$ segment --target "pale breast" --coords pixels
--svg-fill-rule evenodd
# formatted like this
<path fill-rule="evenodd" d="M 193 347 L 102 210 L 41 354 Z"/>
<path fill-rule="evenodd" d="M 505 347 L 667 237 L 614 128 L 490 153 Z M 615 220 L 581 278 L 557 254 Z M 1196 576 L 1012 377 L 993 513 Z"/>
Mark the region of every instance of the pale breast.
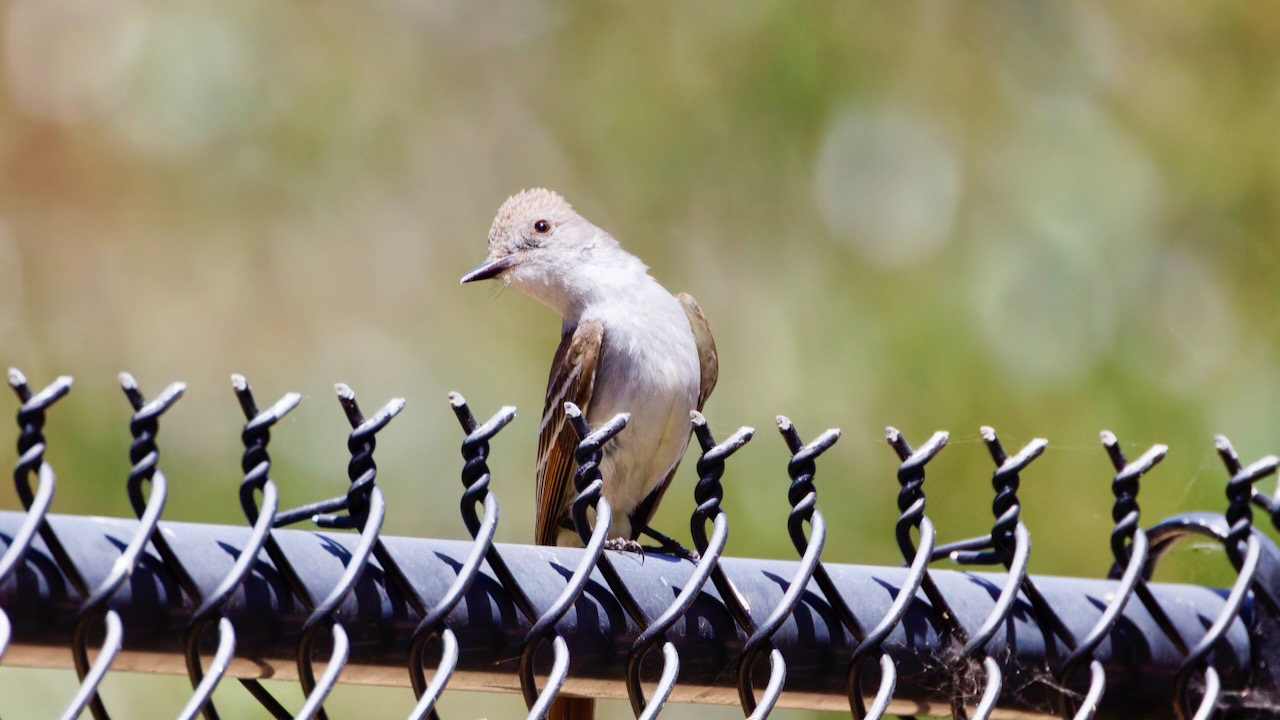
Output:
<path fill-rule="evenodd" d="M 603 353 L 597 371 L 597 387 L 587 420 L 594 426 L 609 420 L 619 411 L 632 414 L 628 426 L 607 447 L 602 469 L 605 481 L 605 493 L 617 516 L 612 534 L 626 535 L 630 528 L 621 526 L 626 516 L 663 481 L 683 456 L 690 435 L 690 412 L 696 408 L 700 372 L 695 341 L 682 309 L 669 294 L 670 306 L 637 321 L 633 316 L 606 321 Z"/>

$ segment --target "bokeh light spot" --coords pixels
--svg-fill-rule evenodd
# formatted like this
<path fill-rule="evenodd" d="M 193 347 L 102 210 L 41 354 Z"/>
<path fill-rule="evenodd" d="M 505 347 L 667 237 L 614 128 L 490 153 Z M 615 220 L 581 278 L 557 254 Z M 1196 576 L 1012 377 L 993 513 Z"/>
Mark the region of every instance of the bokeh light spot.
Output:
<path fill-rule="evenodd" d="M 1167 252 L 1158 267 L 1157 294 L 1160 315 L 1163 321 L 1159 326 L 1163 333 L 1169 353 L 1167 380 L 1175 388 L 1197 381 L 1223 364 L 1236 350 L 1237 339 L 1236 314 L 1211 264 L 1189 250 L 1175 249 Z"/>
<path fill-rule="evenodd" d="M 15 0 L 9 5 L 5 25 L 4 62 L 12 99 L 24 112 L 43 119 L 70 125 L 87 121 L 108 102 L 122 69 L 133 57 L 143 32 L 142 16 L 127 2 L 98 3 L 91 0 Z"/>
<path fill-rule="evenodd" d="M 984 246 L 978 257 L 975 284 L 981 325 L 991 353 L 1010 377 L 1029 382 L 1065 382 L 1083 373 L 1110 344 L 1113 333 L 1113 295 L 1097 256 L 1088 251 L 1088 243 L 1078 237 L 1078 227 L 1044 228 L 1040 234 L 1004 242 L 994 241 Z"/>
<path fill-rule="evenodd" d="M 106 114 L 111 127 L 128 143 L 147 154 L 165 156 L 181 156 L 203 150 L 249 121 L 255 110 L 255 68 L 262 67 L 247 36 L 247 26 L 212 6 L 181 4 L 160 6 L 147 16 L 140 46 L 120 77 Z"/>
<path fill-rule="evenodd" d="M 850 109 L 837 116 L 828 129 L 815 166 L 815 192 L 818 209 L 829 230 L 862 259 L 883 266 L 901 266 L 932 254 L 947 241 L 954 221 L 960 189 L 959 160 L 942 132 L 919 116 L 895 109 Z"/>

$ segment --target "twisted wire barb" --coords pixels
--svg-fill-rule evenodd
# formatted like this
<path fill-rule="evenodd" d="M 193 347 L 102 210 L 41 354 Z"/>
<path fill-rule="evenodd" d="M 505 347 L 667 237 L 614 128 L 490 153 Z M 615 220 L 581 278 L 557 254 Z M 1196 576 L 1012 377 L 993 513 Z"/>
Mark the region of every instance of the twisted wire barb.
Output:
<path fill-rule="evenodd" d="M 883 642 L 905 616 L 910 604 L 927 581 L 932 586 L 928 573 L 928 565 L 934 553 L 936 534 L 934 527 L 925 514 L 924 467 L 945 445 L 948 435 L 944 432 L 935 433 L 923 447 L 914 451 L 896 428 L 890 427 L 886 429 L 886 441 L 898 456 L 901 463 L 897 472 L 900 490 L 897 500 L 900 515 L 895 526 L 895 536 L 909 571 L 884 615 L 856 646 L 848 664 L 846 690 L 852 715 L 860 720 L 867 718 L 878 720 L 886 712 L 897 682 L 897 667 L 882 647 Z M 862 692 L 864 674 L 872 657 L 877 658 L 881 675 L 881 685 L 869 709 Z M 920 533 L 920 544 L 918 549 L 910 537 L 914 529 Z M 950 614 L 944 601 L 939 608 L 944 616 Z M 933 595 L 942 597 L 934 586 Z"/>
<path fill-rule="evenodd" d="M 792 456 L 787 469 L 792 482 L 788 490 L 788 500 L 792 507 L 788 517 L 788 531 L 794 547 L 803 557 L 811 544 L 825 545 L 826 525 L 824 516 L 817 508 L 817 492 L 814 480 L 816 473 L 816 457 L 835 443 L 840 436 L 839 430 L 829 430 L 814 440 L 810 446 L 806 446 L 792 422 L 783 415 L 777 418 L 778 428 Z M 858 642 L 865 636 L 865 630 L 836 588 L 819 556 L 814 562 L 813 577 L 845 627 Z M 808 523 L 811 533 L 807 538 L 803 527 Z"/>
<path fill-rule="evenodd" d="M 353 456 L 347 467 L 351 484 L 346 495 L 332 501 L 332 505 L 347 511 L 345 516 L 319 516 L 312 519 L 318 526 L 359 530 L 359 540 L 339 581 L 313 609 L 303 624 L 297 652 L 299 679 L 307 698 L 296 718 L 324 717 L 323 702 L 335 684 L 349 657 L 349 639 L 344 623 L 337 618 L 337 609 L 352 592 L 356 583 L 369 565 L 386 513 L 385 497 L 376 483 L 377 467 L 373 460 L 374 438 L 404 407 L 405 401 L 399 398 L 392 399 L 371 418 L 365 421 L 350 387 L 339 383 L 334 389 L 353 429 L 348 438 L 348 447 Z M 313 651 L 320 632 L 328 624 L 334 645 L 321 678 L 315 678 L 312 660 Z M 402 590 L 409 584 L 400 583 Z M 405 596 L 414 597 L 416 592 Z"/>
<path fill-rule="evenodd" d="M 754 428 L 743 427 L 723 443 L 716 444 L 705 418 L 696 411 L 691 413 L 696 437 L 703 452 L 697 461 L 696 468 L 699 478 L 694 490 L 695 506 L 690 519 L 691 536 L 698 552 L 704 558 L 709 555 L 720 556 L 727 541 L 728 531 L 728 519 L 721 507 L 724 492 L 722 482 L 725 460 L 752 439 Z M 750 605 L 728 576 L 720 562 L 711 563 L 710 579 L 737 626 L 749 636 L 756 631 L 756 624 L 750 613 Z M 708 522 L 712 522 L 712 535 L 708 537 L 706 526 Z"/>
<path fill-rule="evenodd" d="M 634 684 L 628 681 L 628 698 L 637 717 L 655 717 L 673 690 L 679 674 L 679 656 L 673 643 L 666 641 L 663 646 L 663 665 L 654 694 L 654 700 L 647 709 L 642 687 L 638 682 Z M 601 552 L 596 559 L 596 568 L 620 605 L 642 633 L 651 629 L 652 622 L 614 564 L 609 553 Z M 579 491 L 583 491 L 583 483 L 601 475 L 598 468 L 602 451 L 594 445 L 586 443 L 585 439 L 591 436 L 591 430 L 582 414 L 567 413 L 568 420 L 582 441 L 575 450 L 575 458 L 579 463 L 579 473 L 574 477 Z M 672 538 L 646 525 L 636 529 L 658 540 L 662 544 L 653 549 L 662 554 L 671 554 L 681 558 L 692 560 L 691 554 Z M 586 510 L 589 506 L 584 502 L 574 504 L 574 523 L 580 537 L 584 538 L 587 527 Z M 638 552 L 643 559 L 646 549 L 625 538 L 618 538 L 616 547 L 610 549 Z M 596 432 L 606 431 L 612 423 L 617 423 L 618 432 L 626 424 L 615 419 Z M 601 520 L 597 511 L 596 525 L 609 523 Z M 639 665 L 637 660 L 636 671 L 638 675 Z M 607 433 L 610 437 L 615 431 Z"/>
<path fill-rule="evenodd" d="M 1060 620 L 1043 599 L 1028 576 L 1030 533 L 1020 519 L 1021 506 L 1017 496 L 1021 471 L 1042 454 L 1049 443 L 1043 439 L 1034 439 L 1014 456 L 1009 458 L 993 428 L 984 425 L 979 432 L 997 466 L 992 476 L 994 521 L 990 534 L 936 548 L 933 554 L 935 558 L 948 555 L 959 564 L 1003 565 L 1007 572 L 1006 581 L 986 619 L 960 651 L 973 662 L 980 662 L 984 668 L 984 689 L 974 717 L 985 720 L 993 709 L 1003 685 L 1003 671 L 985 647 L 1000 626 L 1006 622 L 1020 591 L 1025 592 L 1043 628 L 1063 628 Z M 962 717 L 963 697 L 953 697 L 953 712 Z M 1071 635 L 1066 633 L 1068 644 Z"/>
<path fill-rule="evenodd" d="M 522 688 L 536 688 L 534 657 L 537 648 L 554 633 L 554 627 L 581 595 L 599 561 L 611 522 L 611 506 L 602 493 L 603 481 L 599 468 L 603 446 L 627 425 L 630 414 L 620 413 L 599 428 L 591 430 L 578 407 L 572 403 L 565 403 L 566 416 L 581 440 L 574 452 L 579 465 L 574 478 L 577 494 L 572 503 L 571 514 L 576 529 L 584 543 L 584 551 L 566 586 L 547 611 L 540 616 L 526 635 L 519 665 Z M 534 696 L 534 702 L 530 703 L 530 718 L 543 718 L 562 687 L 568 672 L 568 653 L 566 644 L 562 655 L 559 651 L 545 688 Z M 591 526 L 587 513 L 593 507 L 595 511 L 595 527 Z M 557 636 L 551 640 L 563 644 L 563 638 Z M 527 703 L 530 691 L 525 690 Z"/>
<path fill-rule="evenodd" d="M 652 697 L 645 699 L 641 678 L 641 664 L 646 655 L 689 609 L 712 575 L 719 567 L 718 562 L 727 540 L 728 530 L 727 518 L 719 506 L 724 494 L 721 483 L 726 459 L 749 442 L 755 432 L 752 428 L 742 427 L 721 444 L 715 442 L 705 419 L 698 411 L 692 411 L 691 416 L 693 432 L 703 451 L 697 463 L 699 479 L 694 492 L 696 506 L 691 519 L 691 534 L 700 553 L 694 571 L 674 601 L 644 629 L 633 643 L 627 658 L 626 679 L 628 694 L 634 714 L 642 720 L 656 718 L 674 688 L 679 673 L 679 656 L 673 643 L 666 641 L 663 645 L 663 672 Z M 709 541 L 705 530 L 708 522 L 713 523 L 713 536 Z M 728 579 L 720 572 L 724 582 Z"/>
<path fill-rule="evenodd" d="M 130 421 L 130 429 L 133 440 L 130 449 L 130 458 L 133 465 L 129 475 L 127 491 L 135 515 L 141 520 L 148 507 L 141 488 L 145 482 L 153 485 L 152 496 L 167 491 L 167 480 L 158 468 L 158 450 L 156 446 L 159 416 L 185 393 L 185 385 L 177 383 L 170 384 L 157 399 L 147 403 L 134 377 L 128 373 L 121 373 L 119 378 L 122 389 L 135 412 Z M 193 685 L 193 694 L 178 716 L 179 720 L 189 720 L 202 710 L 207 720 L 217 720 L 218 714 L 209 700 L 235 652 L 236 645 L 235 630 L 230 622 L 223 617 L 218 624 L 217 644 L 211 666 L 221 669 L 201 678 L 188 673 Z M 200 589 L 185 566 L 177 556 L 162 532 L 152 534 L 151 541 L 166 569 L 176 580 L 183 593 L 197 605 L 203 605 Z M 193 650 L 199 670 L 198 636 Z"/>
<path fill-rule="evenodd" d="M 496 415 L 483 425 L 479 426 L 462 396 L 457 393 L 449 393 L 450 405 L 468 437 L 463 446 L 463 455 L 467 458 L 463 473 L 463 492 L 460 508 L 465 523 L 475 542 L 452 584 L 430 612 L 425 614 L 413 633 L 410 644 L 411 682 L 418 701 L 411 713 L 410 718 L 437 717 L 434 706 L 457 666 L 459 649 L 456 635 L 445 619 L 478 577 L 481 563 L 493 548 L 499 514 L 496 497 L 488 491 L 489 473 L 484 461 L 490 439 L 515 418 L 515 408 L 509 406 L 501 408 Z M 433 679 L 428 683 L 424 670 L 426 649 L 434 638 L 440 638 L 442 649 Z M 477 513 L 476 506 L 484 506 L 484 519 L 482 523 Z"/>
<path fill-rule="evenodd" d="M 25 518 L 0 559 L 0 584 L 4 583 L 19 564 L 25 559 L 38 532 L 59 566 L 71 581 L 77 592 L 83 596 L 87 594 L 86 584 L 47 521 L 47 515 L 56 489 L 56 477 L 50 465 L 43 460 L 46 447 L 43 431 L 46 409 L 70 391 L 72 379 L 66 376 L 61 377 L 37 394 L 31 394 L 25 377 L 19 370 L 12 368 L 8 371 L 8 382 L 21 404 L 16 418 L 20 431 L 17 445 L 19 457 L 13 472 L 15 488 L 26 512 Z M 4 655 L 10 642 L 12 629 L 8 615 L 0 607 L 0 660 Z M 37 489 L 32 491 L 29 480 L 34 476 L 37 481 Z"/>
<path fill-rule="evenodd" d="M 1013 556 L 1017 554 L 1018 540 L 1022 535 L 1021 545 L 1029 547 L 1030 539 L 1029 532 L 1020 520 L 1021 504 L 1017 497 L 1021 472 L 1047 449 L 1048 441 L 1042 438 L 1034 439 L 1012 457 L 1007 455 L 994 429 L 984 425 L 980 433 L 997 467 L 992 476 L 992 485 L 996 492 L 992 507 L 993 513 L 996 517 L 991 534 L 997 561 L 1009 570 L 1013 569 Z M 1040 625 L 1048 627 L 1053 634 L 1070 648 L 1076 645 L 1076 638 L 1041 593 L 1028 574 L 1021 582 L 1021 589 L 1029 601 Z M 956 557 L 957 562 L 965 562 L 964 558 Z"/>
<path fill-rule="evenodd" d="M 1139 528 L 1140 510 L 1137 500 L 1140 479 L 1166 456 L 1169 447 L 1162 444 L 1155 445 L 1136 460 L 1128 462 L 1114 434 L 1104 430 L 1100 437 L 1117 473 L 1111 485 L 1115 499 L 1111 516 L 1115 524 L 1111 538 L 1111 548 L 1116 563 L 1110 575 L 1113 580 L 1119 574 L 1117 569 L 1127 564 L 1135 536 L 1143 531 Z M 1169 638 L 1184 654 L 1187 650 L 1187 645 L 1166 613 L 1147 587 L 1144 578 L 1139 580 L 1134 589 L 1136 595 Z"/>
<path fill-rule="evenodd" d="M 1128 462 L 1114 434 L 1104 430 L 1099 437 L 1116 473 L 1112 481 L 1113 503 L 1112 516 L 1114 524 L 1110 540 L 1110 546 L 1115 564 L 1108 576 L 1113 579 L 1119 578 L 1119 584 L 1093 627 L 1068 655 L 1059 672 L 1059 714 L 1077 720 L 1089 720 L 1094 716 L 1106 690 L 1106 675 L 1100 662 L 1093 658 L 1094 651 L 1114 628 L 1131 597 L 1137 595 L 1162 630 L 1181 651 L 1185 653 L 1185 645 L 1168 616 L 1146 586 L 1141 571 L 1146 565 L 1151 552 L 1148 534 L 1139 526 L 1140 510 L 1137 501 L 1140 479 L 1164 458 L 1168 450 L 1167 446 L 1156 444 L 1132 463 Z M 1089 686 L 1077 706 L 1069 689 L 1073 678 L 1080 667 L 1087 659 L 1090 669 Z"/>
<path fill-rule="evenodd" d="M 233 373 L 231 380 L 233 391 L 246 419 L 241 435 L 244 450 L 240 466 L 244 475 L 239 492 L 242 511 L 253 529 L 252 540 L 254 551 L 251 555 L 246 548 L 220 588 L 210 599 L 222 596 L 221 606 L 244 580 L 252 565 L 258 558 L 258 549 L 265 550 L 276 570 L 285 581 L 291 596 L 309 610 L 315 605 L 310 593 L 271 532 L 278 520 L 278 490 L 269 475 L 272 462 L 267 451 L 271 428 L 300 403 L 301 395 L 289 392 L 267 410 L 260 412 L 251 387 L 243 375 Z M 252 679 L 241 679 L 242 686 L 277 720 L 288 720 L 294 716 L 259 682 Z M 189 632 L 187 645 L 189 674 L 198 672 L 199 658 Z M 209 602 L 204 613 L 212 613 L 214 608 Z M 262 507 L 258 506 L 257 493 L 262 493 Z"/>
<path fill-rule="evenodd" d="M 947 601 L 928 573 L 926 566 L 922 574 L 920 586 L 932 604 L 944 633 L 960 646 L 960 654 L 970 658 L 980 658 L 983 669 L 983 690 L 974 711 L 976 720 L 986 720 L 995 708 L 1003 682 L 1003 673 L 997 661 L 983 652 L 982 648 L 998 624 L 992 621 L 1007 615 L 1014 597 L 1008 591 L 1002 592 L 995 607 L 977 636 L 971 637 L 959 622 Z M 899 519 L 897 539 L 905 560 L 910 563 L 918 553 L 931 559 L 938 551 L 914 548 L 910 534 L 911 527 L 921 528 L 925 521 L 924 464 L 944 447 L 948 436 L 944 433 L 936 433 L 924 447 L 914 452 L 896 429 L 888 428 L 886 437 L 902 462 L 898 472 L 901 487 L 898 502 L 902 514 Z M 951 683 L 951 708 L 953 717 L 963 720 L 969 716 L 964 704 L 966 695 L 960 680 L 973 674 L 973 668 L 962 662 Z M 1020 559 L 1025 568 L 1025 557 Z"/>
<path fill-rule="evenodd" d="M 175 382 L 151 405 L 139 407 L 130 426 L 135 438 L 130 455 L 134 463 L 130 471 L 128 485 L 130 499 L 139 518 L 139 527 L 110 571 L 79 607 L 72 635 L 73 660 L 82 685 L 64 712 L 64 718 L 76 718 L 87 705 L 95 718 L 107 718 L 106 708 L 96 690 L 121 648 L 118 615 L 107 604 L 133 572 L 143 550 L 154 534 L 167 500 L 167 481 L 157 467 L 159 453 L 154 441 L 158 416 L 174 404 L 184 392 L 186 386 Z M 89 636 L 100 620 L 108 624 L 107 638 L 91 665 L 89 657 Z M 124 373 L 120 381 L 131 400 L 141 398 L 131 377 Z M 142 482 L 150 482 L 152 487 L 149 499 L 142 501 L 141 486 Z"/>
<path fill-rule="evenodd" d="M 886 429 L 886 439 L 901 461 L 898 471 L 899 488 L 898 505 L 901 513 L 896 528 L 896 537 L 905 562 L 912 564 L 918 554 L 931 558 L 935 533 L 925 514 L 926 499 L 923 488 L 925 476 L 924 467 L 945 445 L 949 436 L 946 432 L 936 432 L 924 446 L 914 451 L 899 431 L 891 427 Z M 960 646 L 968 645 L 969 636 L 928 572 L 926 564 L 922 571 L 920 586 L 933 607 L 941 633 Z M 978 706 L 978 713 L 990 712 L 987 705 L 995 700 L 991 691 L 993 682 L 998 682 L 999 666 L 992 662 L 984 664 L 987 679 L 986 688 Z M 953 681 L 951 709 L 956 718 L 966 717 L 957 683 Z M 921 532 L 921 547 L 917 549 L 912 540 L 910 531 L 914 528 Z M 926 523 L 928 528 L 928 548 L 925 547 Z"/>
<path fill-rule="evenodd" d="M 18 442 L 19 457 L 13 473 L 15 489 L 27 513 L 27 519 L 0 565 L 0 578 L 8 574 L 26 554 L 34 538 L 33 531 L 37 531 L 59 567 L 81 597 L 89 597 L 90 588 L 46 518 L 56 486 L 56 478 L 51 467 L 43 460 L 46 446 L 43 430 L 46 409 L 69 392 L 72 382 L 70 377 L 62 376 L 35 395 L 30 391 L 25 377 L 19 370 L 10 368 L 8 382 L 21 403 L 17 416 L 20 432 Z M 81 686 L 64 712 L 63 717 L 75 717 L 87 704 L 96 718 L 106 718 L 106 709 L 95 691 L 109 664 L 118 652 L 122 637 L 122 625 L 114 611 L 108 611 L 106 618 L 106 632 L 99 654 L 99 667 L 91 670 L 85 661 L 83 671 L 80 654 L 73 646 L 73 656 Z M 38 489 L 33 492 L 29 483 L 33 475 L 37 477 Z"/>
<path fill-rule="evenodd" d="M 1215 438 L 1215 447 L 1230 477 L 1225 489 L 1228 505 L 1225 515 L 1229 528 L 1225 541 L 1228 558 L 1237 569 L 1244 563 L 1244 547 L 1253 532 L 1253 515 L 1251 503 L 1256 483 L 1276 472 L 1278 460 L 1274 455 L 1267 456 L 1243 468 L 1239 457 L 1229 440 L 1221 434 Z"/>
<path fill-rule="evenodd" d="M 455 415 L 467 436 L 462 445 L 462 453 L 465 459 L 462 475 L 464 487 L 464 509 L 468 496 L 474 499 L 484 498 L 486 503 L 485 523 L 490 522 L 488 486 L 491 476 L 487 463 L 489 448 L 488 443 L 492 436 L 515 417 L 515 408 L 506 407 L 482 426 L 478 426 L 473 415 L 459 394 L 451 397 Z M 484 556 L 498 581 L 509 593 L 515 605 L 532 625 L 536 625 L 539 613 L 501 555 L 496 546 L 490 545 Z M 540 641 L 550 638 L 553 652 L 553 660 L 547 691 L 552 698 L 567 677 L 569 659 L 567 642 L 554 629 L 553 624 Z M 529 673 L 521 670 L 519 674 L 522 696 L 531 713 L 539 703 L 540 693 L 531 666 Z M 464 511 L 464 520 L 473 536 L 482 531 L 480 524 L 473 512 Z M 496 500 L 492 515 L 494 524 L 498 520 Z"/>
<path fill-rule="evenodd" d="M 788 519 L 789 534 L 796 550 L 804 557 L 812 544 L 823 545 L 825 541 L 825 518 L 816 508 L 817 492 L 813 482 L 816 472 L 815 459 L 821 448 L 830 447 L 839 437 L 839 430 L 829 430 L 806 447 L 792 421 L 781 415 L 777 419 L 780 432 L 792 456 L 788 464 L 788 473 L 792 480 L 787 496 L 793 508 Z M 813 576 L 841 623 L 856 643 L 864 643 L 868 634 L 856 617 L 828 573 L 820 558 L 814 562 Z M 883 652 L 880 657 L 881 678 L 870 708 L 864 714 L 877 719 L 887 711 L 897 680 L 897 667 Z M 857 713 L 864 702 L 859 677 L 851 676 L 848 691 L 852 712 Z M 810 535 L 806 538 L 803 527 L 806 522 L 810 527 Z"/>
<path fill-rule="evenodd" d="M 994 555 L 980 559 L 961 552 L 952 557 L 958 563 L 981 561 L 998 562 L 1011 572 L 1015 566 L 1014 559 L 1020 546 L 1029 547 L 1030 533 L 1020 519 L 1021 504 L 1017 497 L 1020 481 L 1020 473 L 1047 449 L 1048 441 L 1042 438 L 1034 439 L 1013 456 L 1008 456 L 994 428 L 983 426 L 979 432 L 997 468 L 992 474 L 992 485 L 995 492 L 992 508 L 995 519 L 990 536 Z M 1029 575 L 1025 575 L 1020 586 L 1031 605 L 1039 624 L 1043 627 L 1047 626 L 1053 634 L 1070 648 L 1076 645 L 1076 638 L 1045 598 Z"/>
<path fill-rule="evenodd" d="M 901 515 L 895 527 L 896 538 L 905 562 L 912 563 L 917 553 L 923 550 L 923 540 L 918 550 L 911 537 L 912 529 L 920 531 L 923 539 L 923 528 L 926 523 L 932 528 L 932 524 L 925 515 L 926 500 L 923 485 L 925 477 L 924 466 L 945 447 L 949 434 L 942 431 L 937 432 L 920 448 L 914 451 L 896 428 L 886 428 L 886 439 L 901 461 L 897 474 L 900 490 L 897 501 Z M 958 623 L 948 604 L 926 571 L 921 582 L 921 587 L 935 609 L 941 630 L 962 643 L 967 641 L 967 633 Z"/>
<path fill-rule="evenodd" d="M 1231 477 L 1226 486 L 1228 505 L 1226 516 L 1229 528 L 1223 540 L 1228 556 L 1237 569 L 1237 578 L 1221 611 L 1205 634 L 1187 654 L 1176 675 L 1174 689 L 1174 706 L 1179 718 L 1185 718 L 1191 708 L 1190 685 L 1191 673 L 1202 663 L 1239 615 L 1258 569 L 1261 556 L 1261 544 L 1252 527 L 1252 488 L 1255 483 L 1276 472 L 1280 459 L 1273 455 L 1267 456 L 1243 468 L 1236 452 L 1226 437 L 1220 435 L 1215 438 L 1215 446 Z M 1204 666 L 1204 693 L 1194 713 L 1195 720 L 1206 720 L 1214 715 L 1221 691 L 1220 676 L 1212 664 Z"/>
<path fill-rule="evenodd" d="M 755 698 L 751 672 L 758 655 L 766 649 L 776 652 L 771 640 L 783 623 L 794 611 L 816 570 L 825 539 L 825 523 L 820 513 L 815 511 L 816 493 L 812 484 L 816 458 L 833 446 L 840 436 L 839 430 L 828 430 L 807 446 L 797 447 L 787 467 L 792 479 L 788 494 L 793 506 L 788 522 L 789 532 L 798 548 L 803 547 L 801 563 L 778 604 L 747 640 L 738 664 L 739 699 L 743 709 L 754 717 L 767 717 L 776 705 L 785 684 L 786 666 L 780 653 L 770 662 L 770 678 L 760 699 Z M 789 420 L 779 415 L 777 422 L 784 440 L 790 444 L 798 439 Z M 803 528 L 804 522 L 811 522 L 812 537 L 805 540 Z"/>

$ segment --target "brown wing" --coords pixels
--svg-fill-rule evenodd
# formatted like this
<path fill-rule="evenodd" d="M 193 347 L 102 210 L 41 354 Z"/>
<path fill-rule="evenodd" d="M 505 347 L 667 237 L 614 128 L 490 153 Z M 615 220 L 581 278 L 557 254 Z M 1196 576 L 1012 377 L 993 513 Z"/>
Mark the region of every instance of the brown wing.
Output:
<path fill-rule="evenodd" d="M 603 341 L 603 326 L 599 321 L 583 322 L 562 337 L 551 367 L 539 439 L 535 525 L 535 543 L 542 545 L 555 545 L 561 516 L 565 510 L 566 498 L 576 466 L 574 452 L 579 438 L 565 419 L 564 402 L 574 402 L 586 415 L 595 385 L 597 364 Z"/>
<path fill-rule="evenodd" d="M 686 293 L 680 293 L 676 296 L 685 311 L 692 329 L 699 354 L 700 370 L 700 382 L 697 409 L 701 412 L 718 379 L 718 357 L 716 347 L 709 324 L 699 305 L 693 297 Z"/>
<path fill-rule="evenodd" d="M 697 405 L 697 410 L 701 412 L 718 379 L 718 355 L 709 324 L 699 305 L 693 297 L 686 293 L 678 293 L 676 297 L 688 317 L 699 355 L 700 377 Z M 678 464 L 654 491 L 637 505 L 632 518 L 647 526 L 678 469 Z M 633 540 L 637 533 L 633 530 Z M 633 529 L 637 525 L 633 521 Z"/>

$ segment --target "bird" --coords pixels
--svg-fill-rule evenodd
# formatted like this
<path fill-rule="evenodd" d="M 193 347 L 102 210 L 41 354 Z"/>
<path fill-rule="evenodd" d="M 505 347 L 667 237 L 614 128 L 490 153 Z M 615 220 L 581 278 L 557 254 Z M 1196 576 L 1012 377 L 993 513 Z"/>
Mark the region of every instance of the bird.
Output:
<path fill-rule="evenodd" d="M 561 316 L 561 338 L 551 364 L 540 428 L 536 472 L 535 543 L 542 545 L 582 546 L 570 515 L 578 439 L 567 418 L 565 403 L 576 404 L 590 425 L 597 426 L 622 411 L 631 414 L 627 426 L 605 446 L 600 465 L 604 495 L 613 510 L 607 537 L 614 549 L 637 549 L 641 531 L 659 540 L 665 549 L 686 550 L 648 525 L 676 470 L 689 442 L 691 412 L 702 410 L 718 379 L 718 355 L 707 319 L 692 295 L 673 295 L 648 274 L 648 267 L 607 233 L 577 213 L 562 195 L 537 187 L 517 193 L 502 204 L 489 230 L 487 259 L 462 277 L 461 284 L 493 278 L 551 308 Z M 594 698 L 558 696 L 545 715 L 550 720 L 590 720 L 594 715 Z"/>
<path fill-rule="evenodd" d="M 625 250 L 614 237 L 581 216 L 559 193 L 538 187 L 512 195 L 500 207 L 489 231 L 487 259 L 461 277 L 461 284 L 493 278 L 549 307 L 562 317 L 560 342 L 550 368 L 539 437 L 536 477 L 535 543 L 542 545 L 582 546 L 570 517 L 577 436 L 567 420 L 564 403 L 576 403 L 590 425 L 597 426 L 621 412 L 631 413 L 627 427 L 606 445 L 600 465 L 604 495 L 614 512 L 608 535 L 615 547 L 633 545 L 643 531 L 669 548 L 672 541 L 647 526 L 674 475 L 690 439 L 692 410 L 701 412 L 718 379 L 718 354 L 706 315 L 690 294 L 671 294 L 651 276 L 643 261 Z"/>

